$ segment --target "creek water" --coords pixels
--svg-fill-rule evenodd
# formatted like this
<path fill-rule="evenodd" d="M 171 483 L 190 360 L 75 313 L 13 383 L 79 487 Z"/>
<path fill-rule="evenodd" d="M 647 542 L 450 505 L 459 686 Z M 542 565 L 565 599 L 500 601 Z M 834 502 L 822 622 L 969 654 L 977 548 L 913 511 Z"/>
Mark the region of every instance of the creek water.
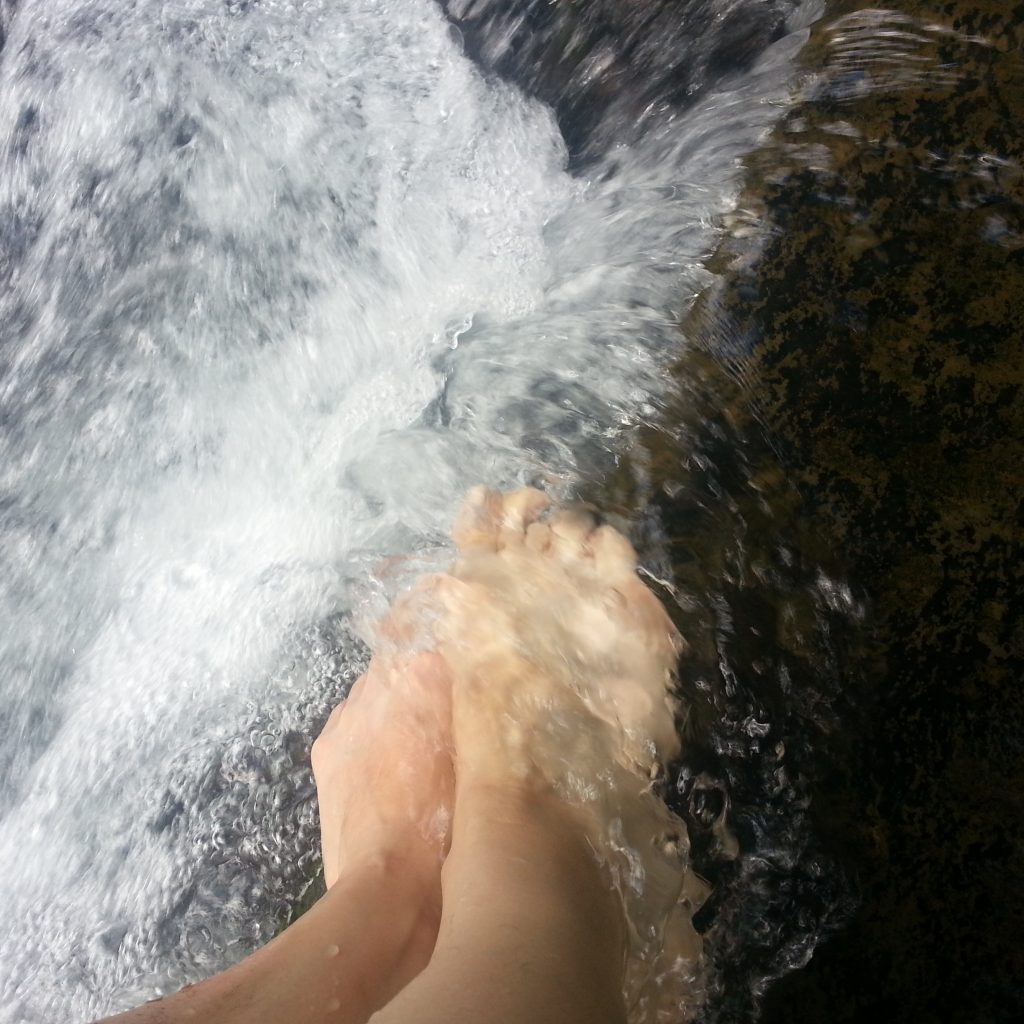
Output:
<path fill-rule="evenodd" d="M 664 409 L 681 313 L 706 279 L 701 261 L 715 245 L 736 189 L 740 161 L 785 108 L 813 4 L 799 9 L 747 70 L 726 76 L 684 111 L 651 120 L 641 137 L 572 168 L 551 109 L 476 69 L 438 7 L 428 0 L 25 0 L 4 8 L 0 85 L 0 916 L 0 1022 L 88 1020 L 200 978 L 244 956 L 296 912 L 315 876 L 318 838 L 307 751 L 318 724 L 366 663 L 359 616 L 440 550 L 459 497 L 469 485 L 538 481 L 560 497 L 613 468 L 630 429 Z M 384 557 L 406 558 L 383 574 Z"/>

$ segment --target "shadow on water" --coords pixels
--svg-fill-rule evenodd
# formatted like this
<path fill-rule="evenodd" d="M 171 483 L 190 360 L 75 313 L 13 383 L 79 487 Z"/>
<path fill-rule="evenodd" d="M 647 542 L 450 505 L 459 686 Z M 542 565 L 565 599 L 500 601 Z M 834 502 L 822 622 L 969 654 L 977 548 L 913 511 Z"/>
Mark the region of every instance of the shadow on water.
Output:
<path fill-rule="evenodd" d="M 708 263 L 717 279 L 683 320 L 689 347 L 676 366 L 680 394 L 663 427 L 639 437 L 619 497 L 655 519 L 687 635 L 696 638 L 683 681 L 695 710 L 691 758 L 676 771 L 678 797 L 696 835 L 720 812 L 735 827 L 736 850 L 715 839 L 696 842 L 697 861 L 719 884 L 703 921 L 721 982 L 707 1019 L 752 1020 L 765 983 L 764 1021 L 853 1021 L 881 1015 L 912 1021 L 1017 1021 L 1024 1010 L 1018 924 L 1024 917 L 1020 670 L 1024 667 L 1021 591 L 1024 439 L 1022 318 L 1024 306 L 1024 66 L 1020 59 L 1024 7 L 991 2 L 905 3 L 880 8 L 835 3 L 817 25 L 802 57 L 807 73 L 798 102 L 747 164 L 746 186 L 724 242 Z M 835 925 L 841 926 L 800 971 L 788 974 Z"/>

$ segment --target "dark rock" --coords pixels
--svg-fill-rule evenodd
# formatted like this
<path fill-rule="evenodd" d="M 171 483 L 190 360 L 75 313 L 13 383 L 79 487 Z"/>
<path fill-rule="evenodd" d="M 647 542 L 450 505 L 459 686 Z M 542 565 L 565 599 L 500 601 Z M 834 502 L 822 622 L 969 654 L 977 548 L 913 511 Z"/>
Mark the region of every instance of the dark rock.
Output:
<path fill-rule="evenodd" d="M 757 1014 L 757 988 L 775 976 L 762 1010 L 766 1022 L 1024 1020 L 1024 973 L 1018 933 L 1024 914 L 1024 690 L 1024 264 L 1024 5 L 990 0 L 894 1 L 879 9 L 846 0 L 831 7 L 804 50 L 806 93 L 752 157 L 739 206 L 759 229 L 725 241 L 708 265 L 719 277 L 683 322 L 692 345 L 678 362 L 679 400 L 664 431 L 650 433 L 636 454 L 630 501 L 659 509 L 694 648 L 690 682 L 698 752 L 702 741 L 729 782 L 742 862 L 764 846 L 763 837 L 741 826 L 771 802 L 769 785 L 742 773 L 753 761 L 730 754 L 746 705 L 762 711 L 797 796 L 779 809 L 809 815 L 808 849 L 781 873 L 762 877 L 771 894 L 760 929 L 743 914 L 750 884 L 721 869 L 707 936 L 725 980 L 708 1020 L 752 1020 Z M 858 911 L 800 970 L 798 916 L 808 916 L 808 935 L 829 933 L 844 894 L 828 892 L 829 860 L 859 887 Z M 815 564 L 848 583 L 864 622 L 805 606 Z M 792 901 L 784 896 L 796 881 L 817 879 Z"/>

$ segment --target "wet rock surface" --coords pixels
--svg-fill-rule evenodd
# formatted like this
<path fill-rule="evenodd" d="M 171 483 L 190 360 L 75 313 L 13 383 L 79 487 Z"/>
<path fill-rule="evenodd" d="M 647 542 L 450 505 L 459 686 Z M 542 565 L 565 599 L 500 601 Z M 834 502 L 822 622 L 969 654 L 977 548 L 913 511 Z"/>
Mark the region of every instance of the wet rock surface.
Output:
<path fill-rule="evenodd" d="M 451 22 L 461 33 L 468 53 L 484 70 L 495 73 L 553 107 L 572 156 L 577 159 L 597 155 L 616 143 L 634 141 L 659 115 L 685 107 L 725 75 L 748 67 L 770 42 L 783 33 L 786 17 L 796 5 L 789 0 L 648 0 L 642 3 L 602 0 L 438 0 Z"/>
<path fill-rule="evenodd" d="M 683 680 L 694 707 L 691 763 L 677 767 L 676 788 L 719 889 L 704 923 L 723 979 L 709 1019 L 753 1019 L 759 1000 L 766 1021 L 1015 1021 L 1024 1017 L 1024 972 L 1018 931 L 1024 916 L 1024 691 L 1024 400 L 1024 5 L 991 1 L 900 2 L 880 8 L 835 3 L 811 33 L 800 100 L 748 162 L 746 186 L 727 238 L 709 263 L 717 278 L 682 324 L 693 345 L 676 366 L 681 396 L 661 429 L 642 438 L 618 491 L 623 506 L 645 505 L 659 525 L 684 624 L 696 643 Z M 693 780 L 703 771 L 725 782 L 741 855 L 729 861 L 709 838 L 702 849 Z M 742 867 L 783 846 L 789 855 L 752 886 Z M 776 807 L 785 844 L 765 835 Z"/>

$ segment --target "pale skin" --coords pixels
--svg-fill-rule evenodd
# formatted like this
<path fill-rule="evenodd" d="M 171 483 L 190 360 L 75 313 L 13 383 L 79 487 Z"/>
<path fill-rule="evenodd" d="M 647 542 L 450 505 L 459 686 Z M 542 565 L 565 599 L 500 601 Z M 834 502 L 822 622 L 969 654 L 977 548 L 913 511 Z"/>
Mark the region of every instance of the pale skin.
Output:
<path fill-rule="evenodd" d="M 328 892 L 311 910 L 269 944 L 232 969 L 181 992 L 110 1019 L 125 1024 L 176 1024 L 181 1021 L 329 1024 L 523 1024 L 625 1024 L 626 928 L 622 905 L 595 853 L 599 830 L 594 809 L 566 798 L 568 781 L 600 770 L 610 735 L 637 778 L 676 749 L 672 717 L 665 690 L 678 650 L 679 639 L 659 602 L 636 576 L 634 551 L 620 534 L 576 510 L 547 514 L 547 498 L 530 488 L 504 495 L 480 489 L 471 492 L 454 530 L 458 559 L 450 574 L 429 578 L 397 602 L 385 623 L 368 673 L 334 714 L 313 748 Z M 595 723 L 569 752 L 543 748 L 551 720 Z M 569 677 L 589 680 L 586 692 L 570 686 Z"/>

